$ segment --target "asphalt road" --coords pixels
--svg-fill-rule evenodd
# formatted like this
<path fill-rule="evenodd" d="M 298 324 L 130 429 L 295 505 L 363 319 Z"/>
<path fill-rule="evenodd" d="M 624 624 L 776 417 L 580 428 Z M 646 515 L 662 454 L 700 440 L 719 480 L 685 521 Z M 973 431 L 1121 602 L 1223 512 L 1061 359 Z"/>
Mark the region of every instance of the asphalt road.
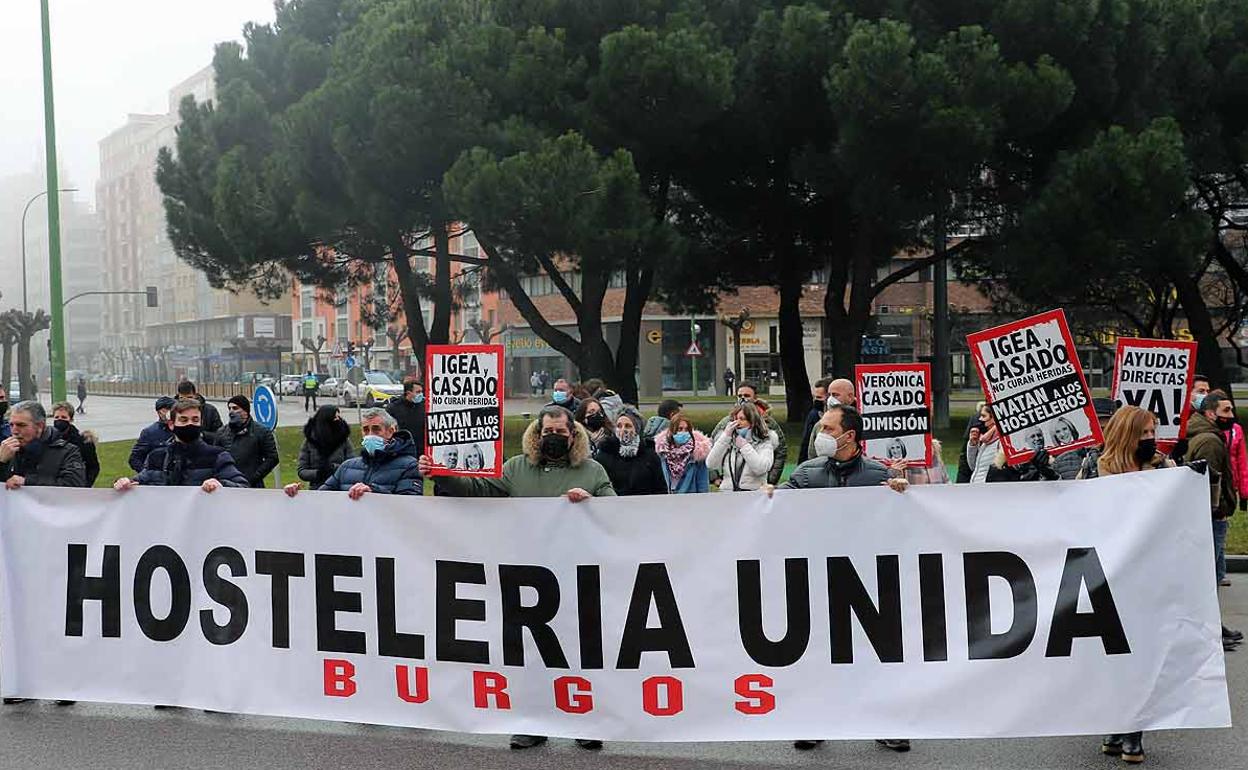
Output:
<path fill-rule="evenodd" d="M 911 767 L 967 770 L 1120 768 L 1121 761 L 1100 755 L 1098 736 L 1033 739 L 916 742 L 913 752 L 899 756 L 868 742 L 833 742 L 809 752 L 797 752 L 787 743 L 656 744 L 609 744 L 600 752 L 587 752 L 562 739 L 522 752 L 508 750 L 505 736 L 477 736 L 365 725 L 211 714 L 188 710 L 157 711 L 147 707 L 84 704 L 60 708 L 46 701 L 0 707 L 0 768 L 127 768 L 410 768 L 414 770 L 537 768 L 554 770 L 647 768 L 651 770 L 744 770 L 775 767 L 886 768 Z M 1227 654 L 1228 680 L 1235 727 L 1231 729 L 1150 733 L 1146 737 L 1147 767 L 1180 769 L 1213 768 L 1224 770 L 1248 767 L 1248 649 Z M 1248 576 L 1236 575 L 1236 585 L 1222 592 L 1225 621 L 1233 627 L 1248 628 Z"/>

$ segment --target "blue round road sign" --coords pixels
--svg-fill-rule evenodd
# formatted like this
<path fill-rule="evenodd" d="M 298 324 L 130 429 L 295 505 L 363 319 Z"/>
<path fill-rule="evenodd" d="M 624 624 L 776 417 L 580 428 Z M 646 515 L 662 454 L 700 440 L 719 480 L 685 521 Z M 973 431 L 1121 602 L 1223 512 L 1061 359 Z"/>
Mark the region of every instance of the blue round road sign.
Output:
<path fill-rule="evenodd" d="M 252 400 L 252 417 L 261 425 L 271 430 L 276 427 L 278 420 L 278 412 L 276 399 L 271 388 L 267 386 L 262 385 L 255 388 Z"/>
<path fill-rule="evenodd" d="M 348 356 L 344 362 L 347 369 L 355 368 L 356 364 L 356 360 L 354 356 Z"/>

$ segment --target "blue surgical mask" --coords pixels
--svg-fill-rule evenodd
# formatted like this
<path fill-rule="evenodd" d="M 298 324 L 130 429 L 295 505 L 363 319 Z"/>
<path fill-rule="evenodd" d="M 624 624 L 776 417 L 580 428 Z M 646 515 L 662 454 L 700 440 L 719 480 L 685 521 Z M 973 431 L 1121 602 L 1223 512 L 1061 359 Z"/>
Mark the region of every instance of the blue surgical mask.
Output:
<path fill-rule="evenodd" d="M 552 397 L 555 403 L 560 404 L 567 402 L 568 395 L 566 391 L 557 390 L 553 392 Z"/>
<path fill-rule="evenodd" d="M 738 436 L 742 438 L 747 440 L 751 437 L 752 429 L 750 428 L 738 428 L 736 432 Z"/>
<path fill-rule="evenodd" d="M 1196 412 L 1201 411 L 1206 394 L 1196 394 L 1192 396 L 1191 402 L 1192 410 Z"/>
<path fill-rule="evenodd" d="M 690 431 L 680 431 L 675 433 L 673 437 L 675 444 L 680 445 L 686 445 L 692 438 Z"/>
<path fill-rule="evenodd" d="M 425 398 L 423 392 L 419 392 L 414 395 L 412 399 L 413 403 L 419 404 L 423 402 Z"/>
<path fill-rule="evenodd" d="M 378 452 L 384 449 L 386 442 L 382 437 L 375 435 L 368 435 L 362 438 L 362 448 L 364 452 L 371 454 Z"/>

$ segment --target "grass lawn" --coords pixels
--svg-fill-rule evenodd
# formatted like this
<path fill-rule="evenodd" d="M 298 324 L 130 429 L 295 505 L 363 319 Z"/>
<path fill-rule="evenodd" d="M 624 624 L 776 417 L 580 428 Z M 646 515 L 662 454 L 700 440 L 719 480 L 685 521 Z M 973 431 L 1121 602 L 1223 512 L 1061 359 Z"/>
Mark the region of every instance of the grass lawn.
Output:
<path fill-rule="evenodd" d="M 96 487 L 109 487 L 116 478 L 132 474 L 127 461 L 133 441 L 117 441 L 100 444 L 99 449 L 101 471 Z M 954 404 L 951 429 L 936 432 L 943 445 L 942 458 L 951 475 L 956 474 L 960 444 L 972 409 L 969 405 L 961 408 Z M 297 479 L 296 469 L 298 454 L 303 438 L 301 426 L 279 427 L 276 433 L 281 461 L 279 468 L 284 483 Z M 1232 518 L 1227 545 L 1227 553 L 1248 554 L 1248 514 L 1241 512 Z M 509 457 L 520 453 L 520 441 L 527 422 L 521 417 L 506 417 L 504 427 L 504 456 Z M 783 426 L 790 448 L 790 457 L 795 459 L 802 432 L 802 423 L 784 422 Z M 700 429 L 709 432 L 720 418 L 713 413 L 701 414 L 695 413 L 691 416 Z M 352 441 L 358 449 L 359 443 L 358 428 L 352 427 Z M 786 475 L 792 471 L 795 462 L 786 467 Z"/>

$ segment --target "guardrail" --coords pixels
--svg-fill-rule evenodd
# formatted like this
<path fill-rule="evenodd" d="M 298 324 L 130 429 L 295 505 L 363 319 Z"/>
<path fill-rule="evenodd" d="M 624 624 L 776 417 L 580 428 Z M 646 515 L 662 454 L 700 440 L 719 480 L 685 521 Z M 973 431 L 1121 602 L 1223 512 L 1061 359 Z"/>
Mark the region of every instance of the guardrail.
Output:
<path fill-rule="evenodd" d="M 88 395 L 109 396 L 144 397 L 157 398 L 164 395 L 176 396 L 177 381 L 159 382 L 118 382 L 88 381 L 87 386 Z M 245 395 L 250 399 L 254 397 L 255 384 L 251 383 L 221 383 L 205 382 L 196 384 L 198 392 L 208 401 L 224 401 L 237 394 Z M 69 383 L 70 396 L 74 393 L 76 383 Z"/>

